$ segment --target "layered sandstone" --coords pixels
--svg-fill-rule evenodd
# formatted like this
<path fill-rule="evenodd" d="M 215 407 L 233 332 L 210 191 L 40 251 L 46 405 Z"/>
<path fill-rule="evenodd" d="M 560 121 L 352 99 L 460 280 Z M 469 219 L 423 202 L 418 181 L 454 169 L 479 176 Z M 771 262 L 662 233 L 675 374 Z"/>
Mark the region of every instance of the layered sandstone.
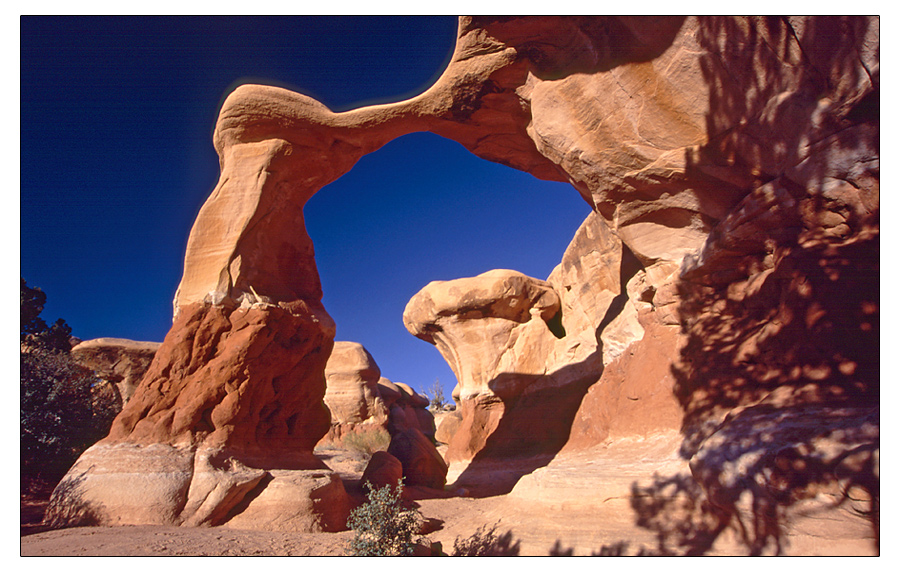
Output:
<path fill-rule="evenodd" d="M 329 441 L 339 441 L 343 435 L 358 430 L 387 430 L 388 409 L 378 390 L 381 373 L 374 359 L 362 345 L 354 342 L 335 342 L 333 351 L 326 364 L 325 370 L 326 386 L 324 401 L 331 414 L 331 429 L 325 439 Z"/>
<path fill-rule="evenodd" d="M 821 514 L 878 549 L 879 292 L 879 20 L 862 17 L 745 18 L 741 17 L 509 17 L 461 18 L 456 49 L 445 73 L 429 90 L 409 100 L 336 114 L 308 97 L 275 87 L 241 86 L 225 99 L 214 136 L 222 173 L 219 184 L 201 211 L 190 235 L 172 330 L 108 438 L 87 452 L 56 491 L 52 514 L 61 525 L 94 521 L 216 523 L 243 516 L 278 478 L 308 499 L 327 497 L 282 471 L 314 470 L 311 448 L 328 430 L 324 375 L 334 327 L 323 308 L 311 241 L 304 230 L 303 205 L 312 194 L 350 169 L 359 157 L 408 132 L 430 131 L 457 141 L 479 156 L 552 180 L 570 182 L 595 210 L 548 281 L 496 273 L 427 287 L 408 313 L 411 332 L 440 346 L 458 375 L 461 422 L 450 443 L 453 456 L 496 460 L 509 454 L 602 451 L 612 443 L 678 432 L 677 455 L 690 469 L 646 481 L 634 476 L 632 506 L 639 524 L 658 533 L 661 545 L 687 554 L 709 551 L 726 530 L 735 533 L 747 554 L 783 553 L 803 544 L 795 535 L 835 534 L 809 527 Z M 412 423 L 406 411 L 387 409 L 397 429 Z M 604 474 L 596 473 L 589 484 L 567 490 L 602 489 Z M 340 504 L 337 494 L 298 508 Z M 138 475 L 128 470 L 135 464 L 153 468 Z"/>
<path fill-rule="evenodd" d="M 382 486 L 388 482 L 395 485 L 398 478 L 404 477 L 406 485 L 423 486 L 438 489 L 444 487 L 447 467 L 432 441 L 435 433 L 434 417 L 427 409 L 428 399 L 403 383 L 395 383 L 381 376 L 381 371 L 371 354 L 360 344 L 353 342 L 335 342 L 333 352 L 325 367 L 327 389 L 323 400 L 331 413 L 331 429 L 318 446 L 353 448 L 363 444 L 384 442 L 388 453 L 379 450 L 362 478 Z M 385 455 L 396 462 L 396 466 L 385 459 Z"/>
<path fill-rule="evenodd" d="M 259 304 L 245 310 L 195 304 L 183 308 L 136 392 L 114 422 L 109 435 L 82 455 L 54 492 L 46 519 L 52 525 L 178 524 L 188 526 L 224 524 L 239 514 L 245 527 L 268 527 L 271 522 L 288 522 L 298 530 L 341 529 L 350 505 L 340 481 L 329 476 L 327 469 L 311 452 L 316 442 L 328 429 L 330 415 L 322 400 L 324 395 L 324 349 L 330 345 L 334 326 L 322 316 L 297 314 L 276 306 Z M 278 508 L 267 500 L 275 487 L 305 501 L 295 506 Z M 330 503 L 313 503 L 312 494 L 329 496 Z"/>
<path fill-rule="evenodd" d="M 121 405 L 126 404 L 133 394 L 137 385 L 150 365 L 154 356 L 161 344 L 156 342 L 143 342 L 112 338 L 101 338 L 81 342 L 72 348 L 71 354 L 79 363 L 96 372 L 98 376 L 110 382 L 116 387 Z"/>

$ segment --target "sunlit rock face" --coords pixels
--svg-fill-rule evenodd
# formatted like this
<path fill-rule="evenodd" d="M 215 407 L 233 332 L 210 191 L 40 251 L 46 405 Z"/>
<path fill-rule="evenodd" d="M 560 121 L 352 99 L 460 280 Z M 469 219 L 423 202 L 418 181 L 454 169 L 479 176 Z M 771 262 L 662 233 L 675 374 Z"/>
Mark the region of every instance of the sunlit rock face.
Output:
<path fill-rule="evenodd" d="M 98 376 L 114 384 L 119 395 L 119 400 L 123 405 L 131 398 L 138 383 L 148 368 L 160 344 L 156 342 L 144 342 L 112 338 L 100 338 L 81 342 L 72 348 L 72 355 L 79 363 L 96 372 Z"/>
<path fill-rule="evenodd" d="M 388 475 L 397 475 L 390 483 L 395 485 L 398 478 L 403 477 L 407 485 L 441 489 L 445 483 L 447 467 L 432 441 L 435 433 L 435 423 L 431 412 L 427 408 L 429 400 L 405 384 L 392 382 L 381 376 L 380 369 L 371 354 L 358 342 L 334 342 L 334 349 L 325 367 L 326 389 L 324 401 L 331 414 L 331 427 L 327 435 L 318 442 L 317 447 L 370 451 L 373 447 L 392 452 L 390 458 L 399 464 L 386 470 Z M 384 459 L 380 457 L 371 470 L 378 474 Z M 384 485 L 381 477 L 373 477 L 374 481 Z"/>
<path fill-rule="evenodd" d="M 226 524 L 239 513 L 244 528 L 263 527 L 276 521 L 291 529 L 303 531 L 342 529 L 350 506 L 342 485 L 311 452 L 317 440 L 328 431 L 330 415 L 323 402 L 325 386 L 322 374 L 333 334 L 333 324 L 312 313 L 305 315 L 269 305 L 232 309 L 198 303 L 183 307 L 136 392 L 114 422 L 109 436 L 85 451 L 54 492 L 46 519 L 55 526 L 76 525 L 160 524 L 193 526 Z M 333 503 L 297 503 L 280 507 L 267 501 L 272 486 L 294 497 L 327 496 Z"/>
<path fill-rule="evenodd" d="M 331 413 L 332 424 L 348 425 L 365 423 L 365 422 L 385 424 L 389 412 L 378 392 L 378 382 L 381 377 L 380 369 L 371 354 L 360 344 L 353 342 L 335 342 L 334 348 L 325 368 L 326 385 L 325 402 Z"/>
<path fill-rule="evenodd" d="M 573 419 L 566 449 L 574 451 L 620 438 L 678 429 L 683 437 L 680 453 L 695 472 L 670 483 L 690 482 L 697 506 L 706 506 L 683 550 L 701 552 L 725 530 L 734 530 L 749 553 L 783 553 L 790 550 L 788 527 L 797 532 L 793 550 L 825 550 L 802 511 L 825 512 L 838 524 L 817 531 L 841 540 L 850 552 L 877 550 L 878 349 L 879 157 L 879 21 L 869 18 L 505 19 L 463 20 L 462 33 L 475 29 L 497 53 L 510 48 L 519 56 L 491 86 L 495 103 L 514 90 L 528 116 L 527 133 L 534 145 L 596 209 L 629 259 L 621 265 L 621 287 L 596 290 L 617 299 L 613 312 L 593 317 L 602 364 L 594 369 L 600 380 L 585 393 Z M 648 524 L 661 515 L 677 519 L 670 487 L 660 480 L 641 489 L 658 515 L 641 514 Z M 558 270 L 550 281 L 560 298 L 592 282 L 576 275 L 561 289 Z M 481 406 L 498 428 L 511 403 L 497 399 Z M 516 164 L 485 145 L 471 147 L 476 154 Z M 467 452 L 470 457 L 491 450 L 490 436 Z M 792 430 L 793 418 L 809 414 L 818 421 Z M 463 400 L 460 410 L 475 421 L 478 407 Z M 840 428 L 840 442 L 827 439 L 824 427 Z M 571 323 L 578 310 L 563 306 L 562 321 Z M 714 475 L 735 474 L 735 463 L 741 476 L 720 482 Z M 477 106 L 471 117 L 486 117 L 490 110 Z M 857 531 L 852 541 L 837 529 Z M 845 510 L 854 498 L 861 511 Z M 525 379 L 534 367 L 531 363 L 520 372 Z M 659 531 L 674 536 L 677 525 Z M 515 74 L 524 59 L 528 71 Z M 785 475 L 800 470 L 802 479 Z"/>
<path fill-rule="evenodd" d="M 545 361 L 556 340 L 547 323 L 559 313 L 559 298 L 548 283 L 508 270 L 494 270 L 475 277 L 429 284 L 410 301 L 404 312 L 404 323 L 411 333 L 436 345 L 457 376 L 458 384 L 452 395 L 463 408 L 462 427 L 451 440 L 448 459 L 469 458 L 483 448 L 488 437 L 496 432 L 509 400 L 536 386 L 545 386 Z"/>
<path fill-rule="evenodd" d="M 445 73 L 429 90 L 409 100 L 336 114 L 308 97 L 275 87 L 241 86 L 225 99 L 213 137 L 223 174 L 191 230 L 172 330 L 109 437 L 87 452 L 57 489 L 51 513 L 57 523 L 217 523 L 254 514 L 240 499 L 282 498 L 265 492 L 278 479 L 325 499 L 283 471 L 298 471 L 328 427 L 323 373 L 335 330 L 323 307 L 311 240 L 304 230 L 303 205 L 312 194 L 350 169 L 361 156 L 406 133 L 426 130 L 460 142 L 478 156 L 526 171 L 542 179 L 570 182 L 594 210 L 548 280 L 524 279 L 523 312 L 467 315 L 462 291 L 445 293 L 452 316 L 410 319 L 415 334 L 437 343 L 458 374 L 461 421 L 450 448 L 461 458 L 598 449 L 623 436 L 635 439 L 677 429 L 686 473 L 633 483 L 635 519 L 682 553 L 702 553 L 730 530 L 746 553 L 816 552 L 815 538 L 838 538 L 833 527 L 861 531 L 842 545 L 858 553 L 877 551 L 879 363 L 879 20 L 865 17 L 743 18 L 509 17 L 461 18 L 456 50 Z M 827 514 L 832 528 L 803 528 L 812 514 Z M 279 503 L 266 501 L 253 522 L 275 522 L 264 515 Z M 861 513 L 845 510 L 852 499 L 869 507 Z M 588 489 L 603 490 L 602 474 Z"/>

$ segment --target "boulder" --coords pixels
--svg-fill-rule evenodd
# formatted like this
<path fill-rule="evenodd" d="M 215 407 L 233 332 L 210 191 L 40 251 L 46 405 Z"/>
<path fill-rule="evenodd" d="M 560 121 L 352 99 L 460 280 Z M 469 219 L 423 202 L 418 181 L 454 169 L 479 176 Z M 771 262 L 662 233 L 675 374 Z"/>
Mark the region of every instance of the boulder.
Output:
<path fill-rule="evenodd" d="M 381 379 L 380 370 L 369 352 L 360 344 L 353 342 L 335 342 L 334 347 L 325 367 L 326 389 L 324 400 L 331 413 L 333 423 L 361 423 L 369 419 L 385 418 L 386 410 L 378 392 L 378 380 Z"/>
<path fill-rule="evenodd" d="M 413 486 L 421 486 L 441 490 L 445 486 L 448 466 L 436 449 L 434 445 L 420 430 L 411 428 L 393 436 L 387 452 L 399 460 L 402 466 L 406 485 Z"/>
<path fill-rule="evenodd" d="M 377 390 L 384 403 L 386 408 L 390 409 L 401 397 L 403 394 L 398 386 L 386 378 L 382 377 L 377 381 Z"/>
<path fill-rule="evenodd" d="M 101 338 L 80 342 L 72 348 L 71 353 L 78 363 L 96 372 L 99 377 L 113 384 L 117 389 L 122 405 L 126 404 L 149 366 L 161 344 L 157 342 L 141 342 L 124 339 L 110 338 Z"/>
<path fill-rule="evenodd" d="M 435 440 L 439 443 L 448 444 L 459 428 L 462 419 L 461 415 L 455 409 L 454 411 L 444 412 L 436 417 L 435 421 L 436 425 Z"/>
<path fill-rule="evenodd" d="M 369 482 L 374 488 L 379 489 L 388 485 L 395 487 L 399 481 L 403 476 L 403 467 L 401 461 L 391 454 L 385 451 L 378 451 L 372 455 L 364 471 L 360 481 L 362 483 Z"/>
<path fill-rule="evenodd" d="M 316 532 L 333 532 L 345 530 L 352 504 L 339 477 L 332 470 L 270 470 L 265 477 L 267 481 L 256 496 L 233 509 L 234 514 L 223 525 L 227 528 L 250 530 L 269 530 L 305 533 Z"/>

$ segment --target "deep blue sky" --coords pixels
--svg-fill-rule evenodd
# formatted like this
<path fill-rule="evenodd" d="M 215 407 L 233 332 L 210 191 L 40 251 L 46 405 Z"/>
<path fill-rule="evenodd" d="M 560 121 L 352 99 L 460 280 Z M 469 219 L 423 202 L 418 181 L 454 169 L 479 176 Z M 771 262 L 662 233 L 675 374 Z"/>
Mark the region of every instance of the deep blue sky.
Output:
<path fill-rule="evenodd" d="M 172 299 L 180 279 L 186 240 L 197 211 L 217 182 L 219 164 L 210 139 L 220 103 L 234 87 L 246 82 L 278 85 L 311 95 L 338 112 L 370 103 L 401 100 L 427 89 L 447 64 L 455 42 L 456 18 L 308 18 L 38 18 L 21 19 L 21 274 L 30 285 L 42 287 L 49 299 L 42 317 L 49 323 L 62 316 L 79 338 L 113 337 L 161 341 L 171 325 Z M 305 209 L 309 234 L 314 241 L 326 308 L 337 323 L 337 340 L 359 341 L 373 354 L 385 377 L 425 390 L 439 377 L 448 397 L 456 379 L 435 348 L 407 334 L 400 317 L 407 301 L 430 281 L 470 276 L 495 268 L 509 268 L 546 279 L 589 209 L 570 185 L 540 181 L 530 175 L 477 158 L 455 142 L 430 134 L 411 134 L 362 159 L 352 171 L 314 196 Z"/>

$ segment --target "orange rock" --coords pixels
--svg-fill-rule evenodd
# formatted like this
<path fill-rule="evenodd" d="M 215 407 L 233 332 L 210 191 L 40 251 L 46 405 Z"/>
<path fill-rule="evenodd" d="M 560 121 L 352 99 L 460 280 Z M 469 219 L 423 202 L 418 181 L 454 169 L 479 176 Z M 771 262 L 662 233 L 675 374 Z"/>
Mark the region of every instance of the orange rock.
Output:
<path fill-rule="evenodd" d="M 392 440 L 387 452 L 399 460 L 403 468 L 403 475 L 407 486 L 421 486 L 441 490 L 446 483 L 447 465 L 432 443 L 420 430 L 411 428 L 392 436 Z"/>
<path fill-rule="evenodd" d="M 261 495 L 270 484 L 272 470 L 297 471 L 297 476 L 326 469 L 311 453 L 316 441 L 329 430 L 329 413 L 323 402 L 325 357 L 333 335 L 333 325 L 323 310 L 296 305 L 293 312 L 278 306 L 264 304 L 234 309 L 200 303 L 183 307 L 135 394 L 114 422 L 109 436 L 86 452 L 56 488 L 47 521 L 58 527 L 90 522 L 101 524 L 224 524 L 245 498 L 259 504 L 270 495 Z M 339 480 L 330 479 L 324 486 L 332 497 L 346 495 Z M 310 510 L 338 510 L 341 503 L 309 503 Z M 334 520 L 326 514 L 308 514 L 300 520 L 311 522 Z M 135 466 L 154 467 L 144 475 L 134 472 Z M 254 521 L 263 525 L 270 520 L 261 516 Z"/>
<path fill-rule="evenodd" d="M 325 368 L 326 387 L 325 402 L 331 412 L 332 423 L 360 423 L 370 418 L 384 418 L 387 413 L 378 393 L 377 384 L 381 377 L 380 370 L 372 357 L 361 344 L 351 342 L 336 342 Z"/>
<path fill-rule="evenodd" d="M 385 451 L 378 451 L 373 454 L 368 463 L 359 482 L 364 483 L 369 482 L 376 490 L 388 485 L 395 487 L 403 476 L 403 468 L 401 462 L 393 455 Z"/>

